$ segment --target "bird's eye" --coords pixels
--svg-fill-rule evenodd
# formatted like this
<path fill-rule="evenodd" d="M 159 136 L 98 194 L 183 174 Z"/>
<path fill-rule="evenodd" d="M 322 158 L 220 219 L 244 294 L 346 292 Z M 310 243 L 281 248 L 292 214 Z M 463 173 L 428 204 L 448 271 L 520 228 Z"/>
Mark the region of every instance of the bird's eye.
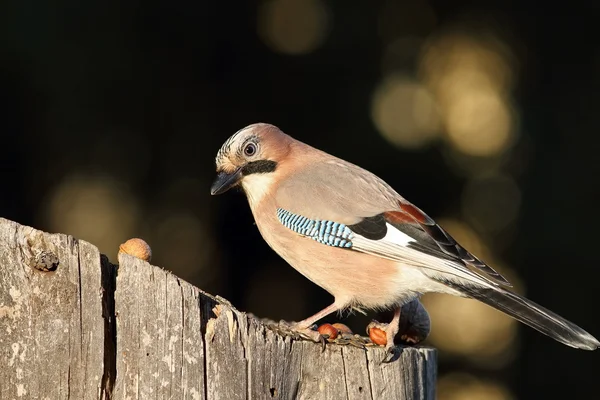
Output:
<path fill-rule="evenodd" d="M 256 154 L 257 150 L 257 145 L 254 143 L 248 143 L 244 148 L 244 154 L 249 157 L 250 157 Z"/>

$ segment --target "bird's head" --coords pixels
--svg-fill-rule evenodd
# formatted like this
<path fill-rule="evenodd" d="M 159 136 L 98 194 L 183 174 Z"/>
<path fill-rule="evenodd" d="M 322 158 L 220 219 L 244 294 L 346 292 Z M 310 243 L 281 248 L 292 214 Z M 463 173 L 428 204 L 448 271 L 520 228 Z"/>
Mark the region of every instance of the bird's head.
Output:
<path fill-rule="evenodd" d="M 240 130 L 233 135 L 223 144 L 216 157 L 216 164 L 217 176 L 211 188 L 211 195 L 221 194 L 234 187 L 241 184 L 247 192 L 264 191 L 272 179 L 280 163 L 285 157 L 289 151 L 290 138 L 273 125 L 261 123 L 257 123 L 246 127 Z"/>

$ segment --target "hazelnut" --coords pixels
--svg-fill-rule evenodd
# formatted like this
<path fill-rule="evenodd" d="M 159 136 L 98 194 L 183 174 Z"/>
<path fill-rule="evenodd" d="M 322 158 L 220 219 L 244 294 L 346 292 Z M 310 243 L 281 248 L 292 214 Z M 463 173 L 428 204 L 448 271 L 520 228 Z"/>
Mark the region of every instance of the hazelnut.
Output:
<path fill-rule="evenodd" d="M 323 323 L 325 324 L 320 325 L 317 330 L 321 335 L 325 336 L 329 339 L 335 339 L 338 335 L 338 330 L 332 325 L 328 323 Z"/>
<path fill-rule="evenodd" d="M 123 253 L 128 254 L 148 262 L 150 261 L 152 256 L 152 252 L 150 247 L 144 240 L 137 238 L 133 238 L 128 240 L 124 243 L 120 245 L 119 250 L 119 254 Z"/>
<path fill-rule="evenodd" d="M 386 345 L 387 343 L 387 335 L 385 331 L 379 328 L 373 327 L 372 326 L 369 330 L 369 336 L 371 340 L 374 344 L 381 345 Z"/>
<path fill-rule="evenodd" d="M 340 333 L 343 334 L 351 334 L 353 333 L 351 329 L 346 325 L 341 323 L 335 323 L 331 325 Z"/>

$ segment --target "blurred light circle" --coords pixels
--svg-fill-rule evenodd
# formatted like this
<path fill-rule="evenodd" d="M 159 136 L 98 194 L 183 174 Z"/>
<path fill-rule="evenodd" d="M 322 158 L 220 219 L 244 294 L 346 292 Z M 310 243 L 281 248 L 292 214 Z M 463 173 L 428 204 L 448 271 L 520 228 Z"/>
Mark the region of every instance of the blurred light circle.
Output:
<path fill-rule="evenodd" d="M 328 13 L 323 3 L 319 0 L 272 0 L 264 2 L 259 10 L 258 19 L 258 28 L 263 41 L 276 52 L 293 55 L 307 54 L 313 51 L 323 43 L 328 29 Z"/>
<path fill-rule="evenodd" d="M 439 128 L 439 118 L 436 106 L 431 95 L 425 87 L 418 82 L 401 76 L 393 76 L 384 80 L 376 89 L 372 101 L 372 118 L 377 128 L 386 139 L 395 145 L 403 148 L 416 149 L 427 145 L 438 136 Z"/>
<path fill-rule="evenodd" d="M 439 107 L 448 143 L 459 152 L 469 156 L 480 157 L 493 157 L 503 154 L 515 143 L 517 120 L 510 95 L 514 79 L 512 54 L 504 43 L 491 32 L 481 31 L 479 36 L 475 31 L 469 34 L 457 30 L 443 32 L 431 39 L 424 47 L 420 65 L 420 72 L 424 81 L 433 94 Z"/>
<path fill-rule="evenodd" d="M 512 400 L 514 397 L 506 387 L 498 383 L 492 381 L 479 379 L 472 375 L 464 373 L 449 373 L 440 377 L 437 388 L 437 396 L 438 400 L 478 400 L 482 399 L 489 400 Z"/>
<path fill-rule="evenodd" d="M 497 94 L 484 90 L 475 89 L 464 93 L 447 104 L 445 112 L 448 138 L 452 145 L 460 151 L 473 156 L 493 156 L 506 150 L 513 144 L 513 128 L 512 113 L 508 105 Z"/>
<path fill-rule="evenodd" d="M 448 31 L 444 31 L 430 39 L 424 46 L 419 69 L 428 86 L 432 86 L 435 90 L 450 91 L 454 88 L 461 90 L 467 88 L 488 88 L 494 92 L 503 95 L 509 93 L 513 86 L 515 77 L 513 56 L 508 46 L 504 43 L 491 32 L 482 32 L 478 35 L 472 33 Z"/>
<path fill-rule="evenodd" d="M 50 195 L 45 212 L 45 216 L 49 230 L 66 233 L 90 242 L 97 246 L 103 253 L 115 256 L 118 250 L 119 245 L 131 237 L 139 218 L 139 211 L 138 206 L 133 196 L 125 185 L 112 177 L 76 174 L 65 178 L 54 190 Z"/>
<path fill-rule="evenodd" d="M 491 176 L 476 178 L 468 182 L 463 191 L 462 198 L 462 203 L 463 213 L 475 227 L 482 231 L 488 232 L 501 230 L 505 228 L 515 221 L 520 207 L 521 199 L 521 192 L 516 182 L 511 177 L 503 175 L 491 175 Z"/>

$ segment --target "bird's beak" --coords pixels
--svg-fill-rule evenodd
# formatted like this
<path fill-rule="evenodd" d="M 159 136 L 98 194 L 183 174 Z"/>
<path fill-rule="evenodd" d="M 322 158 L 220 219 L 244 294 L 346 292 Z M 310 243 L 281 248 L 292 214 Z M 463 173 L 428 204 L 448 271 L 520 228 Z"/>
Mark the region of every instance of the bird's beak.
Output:
<path fill-rule="evenodd" d="M 227 173 L 223 171 L 219 172 L 211 188 L 211 195 L 217 195 L 221 194 L 225 192 L 233 187 L 238 184 L 242 177 L 242 169 L 238 168 L 232 173 Z"/>

